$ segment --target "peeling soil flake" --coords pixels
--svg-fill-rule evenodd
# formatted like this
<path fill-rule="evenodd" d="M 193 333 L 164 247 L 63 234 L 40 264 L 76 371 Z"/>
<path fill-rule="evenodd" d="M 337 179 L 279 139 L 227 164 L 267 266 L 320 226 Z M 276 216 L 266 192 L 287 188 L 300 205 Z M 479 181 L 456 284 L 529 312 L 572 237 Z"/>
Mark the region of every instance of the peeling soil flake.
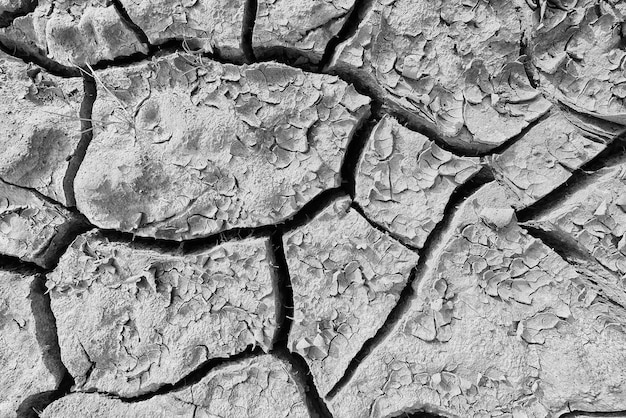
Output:
<path fill-rule="evenodd" d="M 224 244 L 193 255 L 172 255 L 119 242 L 111 242 L 97 233 L 88 233 L 77 238 L 63 257 L 59 265 L 48 277 L 47 286 L 50 290 L 52 311 L 57 319 L 62 360 L 75 379 L 77 388 L 117 394 L 126 397 L 137 396 L 179 381 L 210 359 L 224 358 L 243 351 L 250 346 L 259 346 L 266 352 L 272 347 L 276 325 L 277 303 L 267 239 L 256 239 Z"/>
<path fill-rule="evenodd" d="M 340 186 L 340 172 L 346 148 L 354 132 L 369 111 L 369 99 L 357 93 L 353 87 L 333 76 L 314 74 L 274 63 L 240 66 L 219 63 L 184 54 L 175 54 L 144 64 L 96 73 L 102 91 L 94 106 L 94 138 L 76 178 L 76 198 L 78 207 L 96 226 L 130 232 L 142 236 L 179 240 L 204 237 L 230 229 L 275 224 L 290 217 L 321 192 Z"/>
<path fill-rule="evenodd" d="M 323 395 L 327 394 L 343 374 L 351 360 L 367 339 L 373 337 L 397 302 L 412 269 L 417 264 L 418 256 L 369 224 L 363 217 L 350 207 L 350 198 L 341 198 L 333 203 L 310 222 L 285 236 L 285 252 L 293 289 L 294 305 L 294 317 L 289 339 L 289 349 L 301 355 L 309 364 L 318 391 Z"/>
<path fill-rule="evenodd" d="M 128 403 L 98 394 L 76 393 L 67 396 L 53 403 L 44 410 L 41 418 L 66 418 L 71 416 L 97 418 L 133 418 L 212 417 L 233 418 L 248 417 L 303 418 L 311 417 L 307 411 L 303 384 L 294 378 L 294 372 L 289 364 L 270 355 L 264 355 L 239 361 L 211 370 L 202 380 L 183 389 L 136 402 Z"/>

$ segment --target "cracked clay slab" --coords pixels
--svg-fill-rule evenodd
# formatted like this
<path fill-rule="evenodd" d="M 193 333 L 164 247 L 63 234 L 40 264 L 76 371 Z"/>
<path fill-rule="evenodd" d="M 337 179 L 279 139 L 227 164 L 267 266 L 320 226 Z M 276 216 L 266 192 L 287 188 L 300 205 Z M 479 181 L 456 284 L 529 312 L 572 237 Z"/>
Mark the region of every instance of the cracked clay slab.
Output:
<path fill-rule="evenodd" d="M 501 153 L 490 157 L 491 165 L 496 175 L 512 192 L 510 203 L 518 210 L 529 206 L 546 196 L 568 180 L 573 172 L 595 157 L 602 151 L 619 135 L 624 133 L 624 129 L 617 125 L 595 121 L 563 112 L 556 111 L 530 129 L 517 141 Z"/>
<path fill-rule="evenodd" d="M 0 179 L 18 186 L 37 190 L 44 195 L 67 206 L 72 203 L 67 201 L 64 181 L 72 156 L 78 145 L 81 138 L 81 124 L 79 112 L 83 95 L 82 78 L 64 79 L 47 74 L 38 67 L 26 65 L 21 61 L 0 52 L 0 119 L 2 123 L 0 134 Z"/>
<path fill-rule="evenodd" d="M 372 0 L 355 33 L 338 47 L 330 66 L 330 70 L 356 75 L 384 100 L 412 116 L 416 123 L 431 129 L 447 143 L 465 151 L 484 152 L 503 144 L 521 132 L 523 128 L 548 111 L 550 104 L 529 82 L 520 55 L 520 40 L 525 38 L 532 22 L 533 12 L 524 0 L 509 0 L 494 2 L 478 0 L 467 1 L 449 0 Z"/>
<path fill-rule="evenodd" d="M 284 239 L 285 251 L 294 296 L 294 316 L 289 339 L 289 349 L 301 355 L 309 365 L 318 391 L 322 396 L 326 395 L 342 376 L 351 360 L 357 353 L 365 341 L 374 335 L 398 301 L 401 292 L 405 287 L 411 271 L 417 263 L 418 255 L 370 225 L 360 214 L 350 207 L 350 199 L 345 197 L 334 202 L 307 224 L 285 235 Z"/>
<path fill-rule="evenodd" d="M 404 242 L 418 248 L 422 248 L 428 236 L 443 218 L 446 206 L 452 194 L 458 187 L 466 182 L 481 169 L 478 158 L 460 157 L 442 149 L 422 135 L 405 128 L 390 116 L 384 116 L 371 132 L 357 166 L 355 177 L 356 185 L 355 201 L 359 204 L 368 218 L 380 225 Z"/>
<path fill-rule="evenodd" d="M 262 355 L 245 359 L 213 369 L 199 382 L 182 389 L 141 401 L 128 403 L 99 394 L 75 393 L 66 396 L 48 406 L 40 417 L 45 418 L 66 418 L 71 416 L 97 418 L 130 418 L 213 417 L 230 418 L 253 417 L 292 418 L 310 418 L 305 401 L 305 389 L 289 363 L 270 355 Z"/>
<path fill-rule="evenodd" d="M 2 28 L 10 25 L 14 18 L 18 16 L 33 10 L 37 4 L 37 0 L 0 0 L 0 28 Z"/>
<path fill-rule="evenodd" d="M 31 13 L 15 19 L 11 26 L 0 30 L 0 41 L 9 49 L 15 49 L 30 56 L 48 58 L 66 67 L 72 67 L 112 60 L 119 57 L 126 57 L 138 53 L 148 53 L 147 45 L 141 42 L 137 34 L 122 20 L 111 0 L 41 0 Z"/>
<path fill-rule="evenodd" d="M 142 236 L 179 240 L 204 237 L 230 229 L 275 224 L 290 217 L 321 192 L 340 186 L 340 172 L 346 148 L 354 132 L 369 113 L 369 99 L 357 93 L 353 87 L 334 76 L 309 73 L 275 63 L 266 63 L 244 66 L 219 63 L 184 54 L 173 54 L 144 64 L 98 72 L 99 95 L 94 105 L 94 136 L 75 181 L 77 208 L 99 227 L 130 232 Z"/>
<path fill-rule="evenodd" d="M 579 112 L 626 126 L 626 74 L 624 66 L 626 52 L 623 47 L 626 6 L 622 1 L 569 0 L 556 2 L 548 1 L 538 12 L 539 18 L 533 31 L 533 36 L 529 46 L 530 54 L 540 82 L 541 89 L 564 104 Z"/>
<path fill-rule="evenodd" d="M 272 346 L 276 327 L 277 302 L 268 238 L 253 239 L 221 244 L 211 249 L 185 256 L 165 253 L 120 242 L 112 242 L 94 232 L 77 237 L 54 271 L 48 275 L 47 286 L 50 292 L 52 310 L 57 320 L 62 360 L 76 381 L 76 386 L 83 390 L 94 390 L 130 397 L 153 391 L 163 385 L 177 382 L 208 360 L 228 357 L 252 346 L 259 346 L 267 352 Z"/>
<path fill-rule="evenodd" d="M 261 59 L 275 51 L 283 49 L 296 50 L 305 56 L 309 63 L 318 64 L 322 57 L 330 40 L 337 35 L 345 23 L 348 15 L 354 6 L 355 0 L 259 0 L 258 5 L 252 40 L 252 45 L 256 59 Z"/>
<path fill-rule="evenodd" d="M 79 229 L 84 227 L 84 221 L 60 205 L 49 202 L 33 192 L 26 189 L 10 185 L 0 180 L 0 254 L 16 257 L 24 261 L 35 263 L 44 268 L 49 268 L 53 266 L 68 239 Z"/>
<path fill-rule="evenodd" d="M 517 225 L 513 208 L 506 203 L 507 196 L 504 188 L 493 182 L 484 186 L 462 205 L 434 250 L 422 276 L 415 281 L 415 293 L 405 314 L 389 333 L 358 366 L 353 376 L 329 402 L 335 417 L 394 417 L 406 412 L 427 411 L 451 417 L 554 417 L 570 410 L 591 411 L 620 411 L 626 409 L 626 353 L 623 348 L 626 343 L 626 310 L 605 299 L 592 290 L 592 283 L 545 245 Z"/>
<path fill-rule="evenodd" d="M 22 416 L 18 411 L 27 411 L 32 407 L 33 401 L 41 393 L 57 390 L 65 371 L 58 357 L 58 347 L 54 330 L 54 319 L 46 306 L 42 278 L 35 274 L 24 273 L 17 270 L 3 269 L 0 273 L 0 367 L 2 371 L 0 375 L 0 416 L 7 418 Z"/>

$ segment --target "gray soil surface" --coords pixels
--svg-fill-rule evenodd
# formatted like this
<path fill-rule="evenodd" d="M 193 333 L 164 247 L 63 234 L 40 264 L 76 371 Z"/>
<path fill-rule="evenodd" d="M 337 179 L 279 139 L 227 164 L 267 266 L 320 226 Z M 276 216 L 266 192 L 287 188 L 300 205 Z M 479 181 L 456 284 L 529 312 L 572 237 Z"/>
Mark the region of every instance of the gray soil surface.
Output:
<path fill-rule="evenodd" d="M 0 418 L 285 418 L 290 417 L 351 418 L 559 418 L 626 417 L 626 2 L 611 0 L 0 0 Z"/>

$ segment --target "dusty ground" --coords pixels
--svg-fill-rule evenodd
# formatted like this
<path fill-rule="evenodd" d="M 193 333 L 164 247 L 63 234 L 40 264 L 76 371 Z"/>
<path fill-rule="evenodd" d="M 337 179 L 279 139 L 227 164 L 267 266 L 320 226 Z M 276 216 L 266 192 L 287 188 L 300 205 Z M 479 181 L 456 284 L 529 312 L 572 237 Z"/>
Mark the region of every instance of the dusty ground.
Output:
<path fill-rule="evenodd" d="M 0 1 L 0 418 L 227 417 L 499 417 L 506 418 L 626 417 L 626 3 L 619 0 L 18 0 Z"/>

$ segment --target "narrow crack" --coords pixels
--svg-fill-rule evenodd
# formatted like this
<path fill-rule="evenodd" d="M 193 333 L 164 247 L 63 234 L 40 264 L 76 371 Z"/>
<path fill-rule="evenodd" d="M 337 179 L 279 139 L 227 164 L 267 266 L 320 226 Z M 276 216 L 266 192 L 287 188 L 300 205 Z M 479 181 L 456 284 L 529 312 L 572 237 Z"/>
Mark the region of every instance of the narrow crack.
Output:
<path fill-rule="evenodd" d="M 519 133 L 508 140 L 504 143 L 497 147 L 492 149 L 487 152 L 483 152 L 475 153 L 474 156 L 483 157 L 495 157 L 502 153 L 521 140 L 527 135 L 529 131 L 536 127 L 539 124 L 543 122 L 549 118 L 555 111 L 551 108 L 549 111 L 542 115 L 538 118 L 531 122 L 525 127 Z"/>
<path fill-rule="evenodd" d="M 384 323 L 373 337 L 365 341 L 358 353 L 351 360 L 344 374 L 327 394 L 327 399 L 333 399 L 351 380 L 359 366 L 391 333 L 410 308 L 412 300 L 416 297 L 415 286 L 425 275 L 428 271 L 428 262 L 432 261 L 433 256 L 441 245 L 443 240 L 452 226 L 452 221 L 458 207 L 481 187 L 493 180 L 493 174 L 484 167 L 478 174 L 453 192 L 443 212 L 445 215 L 428 236 L 423 247 L 419 252 L 420 258 L 417 265 L 412 271 L 406 285 L 402 291 L 397 303 L 388 315 Z"/>
<path fill-rule="evenodd" d="M 69 67 L 61 64 L 43 55 L 33 55 L 21 48 L 17 44 L 11 45 L 6 44 L 5 39 L 0 38 L 0 51 L 19 59 L 20 59 L 26 63 L 32 63 L 42 68 L 47 72 L 53 75 L 64 78 L 74 78 L 81 77 L 81 70 L 78 68 Z"/>
<path fill-rule="evenodd" d="M 361 215 L 370 225 L 372 227 L 386 235 L 387 235 L 396 240 L 402 245 L 415 252 L 419 252 L 420 248 L 407 242 L 403 242 L 407 240 L 399 235 L 387 229 L 373 220 L 369 218 L 362 206 L 357 203 L 356 201 L 352 201 L 351 208 Z"/>
<path fill-rule="evenodd" d="M 369 138 L 374 128 L 382 117 L 382 104 L 376 100 L 372 100 L 371 105 L 370 115 L 362 119 L 359 126 L 357 126 L 350 140 L 346 149 L 342 166 L 340 171 L 341 185 L 348 195 L 354 200 L 356 191 L 356 171 L 360 160 Z"/>
<path fill-rule="evenodd" d="M 306 405 L 311 417 L 328 418 L 333 418 L 326 404 L 319 394 L 313 381 L 313 377 L 306 361 L 298 354 L 294 352 L 290 352 L 285 348 L 280 348 L 272 353 L 277 357 L 291 364 L 293 371 L 292 371 L 294 380 L 299 381 L 304 388 L 305 392 Z"/>
<path fill-rule="evenodd" d="M 626 143 L 622 137 L 616 139 L 594 158 L 579 168 L 573 171 L 569 179 L 551 192 L 531 205 L 517 212 L 517 218 L 522 223 L 541 217 L 544 214 L 550 212 L 563 203 L 566 198 L 576 192 L 590 185 L 594 178 L 593 174 L 599 170 L 604 168 L 608 168 L 626 161 Z"/>
<path fill-rule="evenodd" d="M 74 384 L 74 380 L 62 363 L 55 316 L 52 311 L 50 298 L 45 285 L 45 277 L 42 273 L 37 278 L 32 284 L 30 293 L 31 307 L 35 320 L 35 334 L 39 347 L 44 350 L 43 361 L 46 367 L 51 373 L 61 375 L 60 383 L 56 390 L 42 392 L 28 397 L 17 407 L 17 416 L 21 418 L 36 418 L 48 405 L 66 395 Z"/>
<path fill-rule="evenodd" d="M 241 44 L 240 46 L 243 52 L 247 64 L 256 62 L 253 46 L 253 34 L 257 15 L 258 5 L 258 0 L 246 0 L 244 6 L 243 20 L 242 25 Z"/>
<path fill-rule="evenodd" d="M 85 391 L 88 393 L 97 393 L 115 399 L 117 399 L 125 403 L 134 403 L 147 400 L 157 396 L 169 394 L 180 390 L 198 383 L 212 371 L 226 365 L 258 356 L 262 354 L 262 349 L 258 347 L 249 346 L 246 350 L 228 357 L 222 357 L 210 359 L 206 361 L 193 371 L 176 382 L 163 385 L 154 391 L 133 397 L 125 397 L 105 392 L 89 391 Z"/>
<path fill-rule="evenodd" d="M 562 414 L 557 418 L 576 418 L 582 416 L 590 417 L 607 418 L 611 417 L 622 418 L 626 418 L 626 410 L 618 411 L 607 411 L 609 412 L 595 411 L 572 410 Z"/>
<path fill-rule="evenodd" d="M 124 24 L 133 32 L 134 32 L 138 39 L 150 49 L 153 47 L 147 35 L 131 18 L 126 10 L 122 4 L 120 0 L 112 0 L 112 3 L 121 19 Z"/>
<path fill-rule="evenodd" d="M 353 5 L 346 15 L 346 19 L 340 31 L 334 37 L 330 39 L 326 46 L 325 50 L 318 65 L 319 71 L 324 71 L 331 61 L 338 46 L 347 40 L 355 34 L 362 20 L 373 3 L 373 0 L 355 0 Z"/>
<path fill-rule="evenodd" d="M 83 70 L 83 81 L 84 95 L 79 114 L 81 125 L 81 138 L 69 161 L 68 167 L 63 180 L 63 187 L 65 194 L 65 198 L 68 206 L 76 206 L 74 186 L 74 180 L 81 165 L 86 155 L 87 150 L 93 138 L 93 131 L 92 112 L 94 103 L 97 97 L 97 88 L 95 80 L 88 70 Z"/>
<path fill-rule="evenodd" d="M 180 241 L 166 239 L 138 236 L 132 233 L 100 228 L 90 224 L 90 229 L 96 229 L 106 238 L 112 241 L 119 242 L 131 243 L 139 248 L 151 249 L 181 255 L 193 255 L 227 242 L 244 240 L 250 238 L 267 238 L 276 233 L 288 232 L 305 224 L 329 205 L 340 197 L 345 196 L 345 192 L 340 188 L 332 188 L 322 192 L 308 202 L 298 211 L 290 217 L 284 220 L 273 224 L 250 227 L 233 228 L 206 237 Z"/>
<path fill-rule="evenodd" d="M 611 290 L 611 284 L 620 283 L 622 279 L 620 275 L 608 269 L 597 260 L 586 250 L 580 246 L 576 240 L 563 234 L 544 230 L 532 225 L 532 223 L 522 223 L 521 226 L 533 237 L 537 239 L 554 251 L 558 255 L 575 269 L 606 301 L 622 309 L 626 309 L 626 298 L 622 292 Z"/>

